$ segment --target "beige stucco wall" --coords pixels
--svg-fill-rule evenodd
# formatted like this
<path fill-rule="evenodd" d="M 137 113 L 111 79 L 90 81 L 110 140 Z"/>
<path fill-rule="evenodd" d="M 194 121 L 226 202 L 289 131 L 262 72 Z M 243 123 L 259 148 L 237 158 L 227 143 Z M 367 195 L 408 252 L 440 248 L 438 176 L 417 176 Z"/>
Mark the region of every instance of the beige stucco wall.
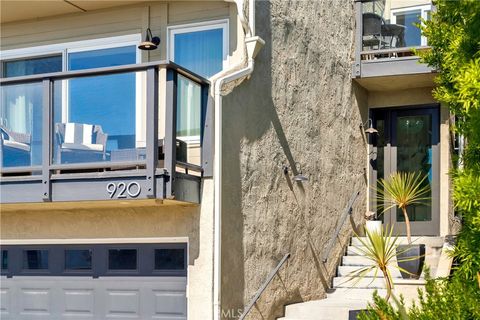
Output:
<path fill-rule="evenodd" d="M 255 69 L 252 77 L 223 99 L 223 117 L 222 279 L 222 311 L 224 319 L 234 319 L 250 300 L 286 252 L 291 253 L 291 257 L 271 283 L 251 312 L 249 319 L 272 319 L 283 315 L 284 304 L 323 298 L 330 276 L 333 276 L 342 245 L 346 245 L 351 228 L 348 221 L 326 264 L 321 261 L 323 252 L 334 231 L 335 226 L 353 192 L 362 191 L 354 209 L 353 219 L 358 223 L 363 215 L 366 195 L 366 145 L 360 124 L 366 120 L 367 101 L 365 92 L 351 82 L 351 62 L 353 58 L 354 20 L 353 1 L 293 1 L 274 0 L 256 2 L 256 32 L 266 43 L 255 62 Z M 292 180 L 293 174 L 284 175 L 282 165 L 295 166 L 295 162 L 310 181 L 301 183 Z"/>

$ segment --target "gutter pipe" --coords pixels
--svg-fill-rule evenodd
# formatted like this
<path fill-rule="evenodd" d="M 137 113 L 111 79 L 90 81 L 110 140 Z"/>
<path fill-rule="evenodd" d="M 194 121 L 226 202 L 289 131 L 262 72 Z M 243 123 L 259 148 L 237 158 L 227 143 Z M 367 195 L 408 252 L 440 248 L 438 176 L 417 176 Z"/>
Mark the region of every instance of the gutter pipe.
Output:
<path fill-rule="evenodd" d="M 222 98 L 221 90 L 223 85 L 243 77 L 249 76 L 254 70 L 254 60 L 256 56 L 265 43 L 260 37 L 254 35 L 255 26 L 254 22 L 255 18 L 255 0 L 249 0 L 249 14 L 248 25 L 245 25 L 245 18 L 243 14 L 243 0 L 236 0 L 238 15 L 244 29 L 245 35 L 245 44 L 247 49 L 248 61 L 247 66 L 217 79 L 214 86 L 215 116 L 215 135 L 214 148 L 215 152 L 214 159 L 214 262 L 213 315 L 213 320 L 220 320 L 222 315 L 221 308 L 221 226 L 222 186 Z M 243 64 L 230 68 L 230 72 L 234 70 Z"/>

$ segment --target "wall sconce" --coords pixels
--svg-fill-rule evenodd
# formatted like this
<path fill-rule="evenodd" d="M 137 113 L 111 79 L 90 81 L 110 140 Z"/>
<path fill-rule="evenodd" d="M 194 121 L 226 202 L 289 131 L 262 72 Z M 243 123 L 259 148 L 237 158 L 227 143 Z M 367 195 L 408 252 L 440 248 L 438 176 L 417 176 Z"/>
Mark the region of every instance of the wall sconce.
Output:
<path fill-rule="evenodd" d="M 364 128 L 367 123 L 369 123 L 369 125 L 368 129 L 365 130 L 365 133 L 370 134 L 378 134 L 378 130 L 376 130 L 373 126 L 373 122 L 371 118 L 369 118 L 363 125 L 363 123 L 359 126 L 362 128 Z"/>
<path fill-rule="evenodd" d="M 138 45 L 138 49 L 143 50 L 153 50 L 157 49 L 157 48 L 160 43 L 160 38 L 155 36 L 153 38 L 150 28 L 147 28 L 146 33 L 145 41 L 141 42 L 139 46 Z"/>
<path fill-rule="evenodd" d="M 294 175 L 292 179 L 297 182 L 302 182 L 307 181 L 310 179 L 304 175 L 303 174 L 299 163 L 295 163 L 296 171 L 298 174 Z M 288 175 L 290 167 L 286 165 L 283 166 L 283 171 L 285 175 Z"/>

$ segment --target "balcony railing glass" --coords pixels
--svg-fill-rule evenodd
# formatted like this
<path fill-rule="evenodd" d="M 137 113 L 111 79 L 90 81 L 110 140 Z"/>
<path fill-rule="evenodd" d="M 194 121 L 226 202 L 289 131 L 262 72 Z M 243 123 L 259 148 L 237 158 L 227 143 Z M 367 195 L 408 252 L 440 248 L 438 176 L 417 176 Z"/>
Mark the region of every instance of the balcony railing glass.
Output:
<path fill-rule="evenodd" d="M 1 87 L 0 124 L 1 135 L 0 142 L 0 159 L 2 167 L 32 166 L 41 165 L 42 159 L 42 129 L 43 131 L 42 110 L 43 94 L 41 82 L 31 82 L 33 83 L 17 84 Z"/>
<path fill-rule="evenodd" d="M 432 9 L 432 5 L 430 0 L 405 1 L 406 0 L 362 0 L 362 51 L 374 54 L 381 51 L 385 52 L 386 57 L 392 57 L 392 51 L 396 57 L 399 51 L 407 55 L 411 55 L 411 51 L 404 48 L 409 48 L 427 46 L 427 39 L 421 35 L 419 26 L 422 20 L 428 20 Z M 374 56 L 377 58 L 382 56 Z"/>

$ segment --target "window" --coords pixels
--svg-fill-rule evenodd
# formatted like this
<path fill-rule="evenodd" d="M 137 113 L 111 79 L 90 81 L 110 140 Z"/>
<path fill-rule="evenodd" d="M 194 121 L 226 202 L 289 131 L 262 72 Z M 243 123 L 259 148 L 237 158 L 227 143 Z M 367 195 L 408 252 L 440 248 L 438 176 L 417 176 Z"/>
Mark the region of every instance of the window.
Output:
<path fill-rule="evenodd" d="M 221 71 L 227 65 L 228 45 L 228 20 L 222 20 L 205 23 L 194 24 L 179 26 L 173 26 L 169 28 L 169 58 L 178 64 L 204 77 L 208 78 Z"/>
<path fill-rule="evenodd" d="M 185 268 L 185 249 L 155 249 L 155 270 L 181 270 Z"/>
<path fill-rule="evenodd" d="M 3 77 L 12 77 L 23 76 L 62 71 L 62 54 L 52 56 L 35 58 L 19 59 L 18 60 L 6 61 L 3 64 Z"/>
<path fill-rule="evenodd" d="M 65 250 L 65 270 L 92 270 L 92 250 L 84 249 L 78 250 Z"/>
<path fill-rule="evenodd" d="M 2 250 L 1 252 L 2 254 L 1 269 L 4 270 L 8 269 L 8 251 L 6 250 Z"/>
<path fill-rule="evenodd" d="M 49 254 L 48 250 L 24 250 L 23 253 L 23 269 L 30 270 L 46 270 L 49 268 L 48 259 Z"/>
<path fill-rule="evenodd" d="M 137 249 L 108 249 L 108 270 L 137 270 Z"/>
<path fill-rule="evenodd" d="M 420 30 L 417 25 L 421 23 L 421 19 L 428 20 L 432 9 L 432 5 L 427 5 L 423 6 L 418 6 L 405 8 L 391 9 L 391 21 L 393 24 L 397 24 L 405 26 L 405 31 L 404 38 L 406 46 L 427 46 L 427 41 L 426 37 L 422 36 Z"/>

